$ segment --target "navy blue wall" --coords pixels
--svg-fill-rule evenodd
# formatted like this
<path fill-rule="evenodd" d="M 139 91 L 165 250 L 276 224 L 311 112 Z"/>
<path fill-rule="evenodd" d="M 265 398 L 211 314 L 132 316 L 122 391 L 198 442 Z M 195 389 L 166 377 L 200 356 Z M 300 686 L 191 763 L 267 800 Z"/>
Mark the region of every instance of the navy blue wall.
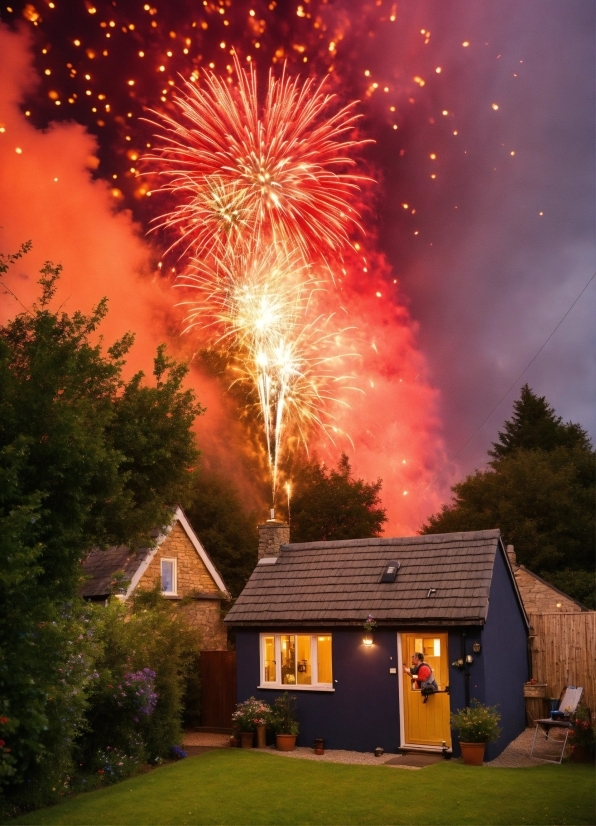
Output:
<path fill-rule="evenodd" d="M 483 650 L 483 629 L 478 626 L 463 628 L 456 628 L 449 631 L 450 687 L 451 700 L 450 704 L 452 713 L 466 707 L 466 678 L 464 670 L 452 664 L 461 658 L 465 658 L 464 652 L 473 656 L 473 662 L 466 667 L 469 673 L 469 687 L 470 699 L 476 699 L 480 702 L 485 703 L 485 665 L 483 653 L 475 654 L 472 649 L 473 642 L 480 642 Z M 460 756 L 460 750 L 457 737 L 452 730 L 452 745 L 454 757 Z M 465 641 L 465 646 L 461 644 Z"/>
<path fill-rule="evenodd" d="M 501 715 L 502 734 L 499 740 L 487 748 L 486 759 L 493 760 L 525 727 L 525 707 L 523 684 L 528 678 L 527 631 L 523 615 L 512 584 L 511 576 L 503 555 L 503 551 L 499 548 L 496 556 L 490 592 L 489 610 L 483 634 L 483 653 L 486 685 L 485 702 L 490 705 L 497 705 Z"/>
<path fill-rule="evenodd" d="M 297 745 L 313 746 L 315 738 L 323 737 L 327 748 L 371 751 L 380 746 L 388 752 L 395 752 L 399 745 L 399 705 L 398 690 L 401 666 L 397 662 L 397 639 L 395 630 L 375 630 L 373 647 L 367 648 L 362 644 L 363 630 L 332 628 L 334 692 L 303 691 L 287 689 L 296 697 L 300 730 Z M 238 700 L 242 701 L 252 695 L 272 704 L 280 692 L 269 689 L 257 689 L 259 682 L 259 631 L 238 628 L 236 632 L 238 687 Z M 391 667 L 397 668 L 397 674 L 388 673 Z M 316 630 L 324 633 L 326 629 L 322 627 Z"/>

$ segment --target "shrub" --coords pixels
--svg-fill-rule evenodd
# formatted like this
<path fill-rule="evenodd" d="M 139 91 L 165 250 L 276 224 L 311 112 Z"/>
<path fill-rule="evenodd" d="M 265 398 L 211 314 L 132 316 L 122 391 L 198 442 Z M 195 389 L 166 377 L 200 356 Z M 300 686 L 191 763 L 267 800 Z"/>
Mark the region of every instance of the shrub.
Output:
<path fill-rule="evenodd" d="M 113 746 L 107 746 L 96 753 L 93 768 L 95 773 L 100 776 L 103 781 L 109 783 L 114 783 L 132 776 L 136 773 L 138 766 L 146 760 L 145 746 L 141 735 L 132 735 L 128 748 L 124 750 Z"/>
<path fill-rule="evenodd" d="M 284 734 L 297 735 L 299 731 L 299 725 L 296 714 L 296 696 L 290 696 L 288 692 L 284 692 L 276 700 L 273 706 L 270 719 L 271 726 L 276 734 Z"/>
<path fill-rule="evenodd" d="M 584 708 L 579 708 L 571 718 L 572 726 L 573 726 L 570 737 L 572 752 L 581 749 L 585 749 L 589 757 L 594 758 L 596 751 L 596 727 L 592 722 L 589 711 Z"/>
<path fill-rule="evenodd" d="M 451 715 L 451 727 L 457 732 L 460 742 L 473 743 L 486 743 L 496 741 L 501 733 L 498 723 L 500 722 L 500 715 L 496 707 L 490 707 L 482 704 L 473 698 L 470 708 L 461 709 Z"/>
<path fill-rule="evenodd" d="M 235 725 L 243 732 L 251 732 L 255 731 L 257 725 L 265 724 L 269 721 L 271 713 L 271 707 L 267 704 L 260 701 L 253 697 L 250 698 L 238 704 L 235 711 L 232 715 L 232 719 Z"/>
<path fill-rule="evenodd" d="M 89 765 L 99 750 L 105 751 L 108 746 L 129 753 L 133 736 L 141 735 L 149 758 L 153 763 L 157 757 L 169 757 L 172 745 L 181 743 L 182 729 L 183 698 L 187 675 L 195 666 L 199 648 L 199 635 L 177 614 L 177 609 L 156 590 L 136 596 L 131 606 L 113 599 L 106 608 L 96 607 L 95 614 L 98 642 L 101 652 L 97 661 L 98 678 L 95 690 L 90 698 L 87 716 L 88 730 L 81 743 L 84 764 Z"/>

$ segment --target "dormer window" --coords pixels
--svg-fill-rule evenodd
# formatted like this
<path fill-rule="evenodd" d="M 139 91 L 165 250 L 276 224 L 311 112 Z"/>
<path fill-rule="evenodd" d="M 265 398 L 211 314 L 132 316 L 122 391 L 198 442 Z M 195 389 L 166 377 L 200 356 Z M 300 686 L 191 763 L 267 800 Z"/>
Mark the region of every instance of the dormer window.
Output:
<path fill-rule="evenodd" d="M 177 560 L 174 558 L 169 559 L 163 558 L 161 560 L 161 588 L 163 595 L 177 595 Z"/>

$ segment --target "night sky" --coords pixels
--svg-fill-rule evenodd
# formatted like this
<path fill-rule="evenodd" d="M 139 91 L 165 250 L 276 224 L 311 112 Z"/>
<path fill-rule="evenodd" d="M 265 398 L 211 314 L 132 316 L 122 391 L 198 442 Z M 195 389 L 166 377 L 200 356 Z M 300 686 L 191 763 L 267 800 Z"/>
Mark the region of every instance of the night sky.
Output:
<path fill-rule="evenodd" d="M 343 297 L 365 338 L 378 343 L 376 362 L 365 356 L 361 369 L 370 377 L 368 410 L 353 409 L 354 467 L 368 478 L 383 477 L 393 532 L 412 531 L 446 496 L 449 483 L 484 463 L 486 450 L 525 380 L 566 418 L 578 421 L 596 436 L 594 302 L 596 283 L 591 284 L 550 342 L 483 427 L 478 428 L 562 318 L 594 271 L 594 5 L 590 0 L 493 2 L 302 2 L 78 2 L 48 2 L 1 4 L 4 105 L 13 105 L 19 83 L 19 117 L 44 133 L 36 143 L 40 169 L 51 154 L 52 121 L 62 123 L 69 141 L 91 156 L 86 168 L 116 216 L 112 226 L 106 217 L 102 233 L 121 233 L 130 211 L 130 268 L 140 267 L 136 255 L 145 256 L 145 284 L 157 282 L 162 301 L 150 296 L 151 311 L 137 314 L 141 342 L 152 348 L 155 328 L 176 340 L 180 324 L 163 274 L 177 264 L 163 255 L 169 238 L 153 234 L 147 242 L 141 239 L 159 210 L 148 178 L 139 175 L 155 129 L 144 120 L 152 109 L 173 113 L 172 98 L 182 79 L 197 78 L 204 67 L 231 77 L 232 50 L 264 79 L 270 68 L 327 78 L 340 103 L 361 100 L 359 136 L 376 142 L 359 153 L 360 168 L 379 182 L 362 195 L 366 239 L 353 261 Z M 12 221 L 9 187 L 2 198 L 0 248 L 7 251 L 27 231 L 26 208 Z M 18 161 L 0 110 L 2 160 L 16 193 L 20 186 Z M 232 415 L 226 398 L 215 400 L 218 390 L 198 384 L 221 422 Z M 54 227 L 54 234 L 80 250 L 94 233 L 88 224 L 79 236 Z M 80 179 L 73 175 L 63 197 L 75 203 Z M 24 68 L 29 48 L 37 81 Z M 35 190 L 24 186 L 17 205 Z M 59 253 L 38 249 L 41 260 Z M 241 444 L 242 434 L 235 429 L 232 443 Z M 417 468 L 404 477 L 406 461 Z M 20 271 L 21 285 L 33 275 Z"/>

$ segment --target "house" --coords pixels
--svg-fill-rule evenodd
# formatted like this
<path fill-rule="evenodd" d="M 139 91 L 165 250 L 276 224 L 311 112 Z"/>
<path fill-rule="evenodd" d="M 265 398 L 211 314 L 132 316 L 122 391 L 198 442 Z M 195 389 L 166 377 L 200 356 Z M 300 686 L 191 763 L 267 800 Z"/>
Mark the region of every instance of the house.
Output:
<path fill-rule="evenodd" d="M 460 753 L 450 727 L 450 713 L 467 705 L 472 698 L 500 708 L 502 733 L 498 742 L 488 747 L 486 760 L 495 758 L 525 727 L 523 685 L 528 676 L 527 619 L 499 530 L 399 538 L 379 538 L 276 545 L 276 540 L 287 538 L 287 526 L 270 519 L 260 530 L 260 557 L 256 568 L 225 621 L 236 630 L 238 701 L 254 695 L 270 703 L 285 689 L 296 697 L 300 725 L 299 744 L 309 745 L 322 736 L 328 748 L 371 751 L 380 746 L 390 753 L 405 748 L 440 751 L 444 745 Z M 433 669 L 440 691 L 424 699 L 402 667 L 419 650 Z M 362 626 L 370 613 L 377 625 L 369 638 Z"/>
<path fill-rule="evenodd" d="M 105 550 L 94 549 L 88 556 L 83 565 L 83 572 L 89 577 L 81 588 L 80 594 L 88 600 L 105 602 L 114 591 L 114 574 L 123 581 L 125 590 L 120 598 L 127 599 L 136 591 L 152 589 L 159 583 L 165 599 L 177 601 L 188 598 L 181 607 L 187 621 L 202 633 L 202 648 L 209 650 L 227 650 L 227 631 L 222 620 L 222 602 L 230 599 L 230 595 L 220 575 L 193 530 L 182 510 L 177 508 L 168 529 L 156 536 L 156 545 L 152 548 L 142 548 L 133 552 L 126 546 L 111 547 Z"/>
<path fill-rule="evenodd" d="M 527 615 L 551 613 L 557 612 L 564 613 L 574 613 L 588 610 L 585 606 L 522 565 L 518 564 L 513 545 L 508 545 L 506 550 L 522 599 Z"/>

